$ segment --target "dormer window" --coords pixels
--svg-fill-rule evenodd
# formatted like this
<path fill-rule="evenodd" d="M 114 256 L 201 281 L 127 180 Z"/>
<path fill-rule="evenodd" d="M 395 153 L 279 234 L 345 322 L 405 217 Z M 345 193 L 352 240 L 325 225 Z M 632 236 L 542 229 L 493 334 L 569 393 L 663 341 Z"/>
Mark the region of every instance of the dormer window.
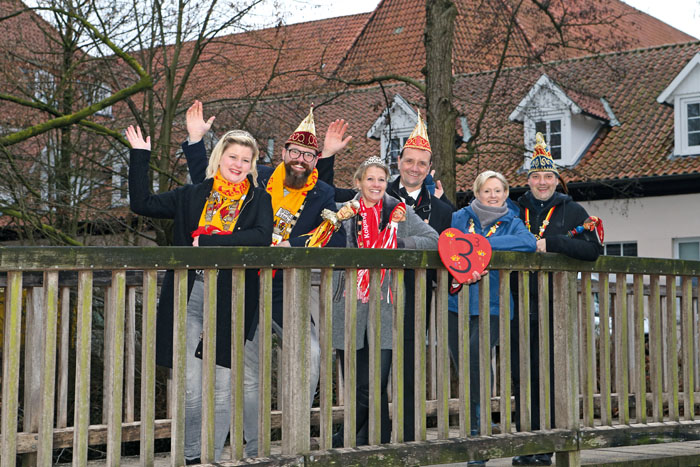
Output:
<path fill-rule="evenodd" d="M 604 125 L 619 125 L 608 104 L 603 98 L 568 89 L 556 83 L 546 75 L 542 75 L 510 115 L 510 120 L 523 122 L 524 144 L 527 149 L 524 155 L 523 168 L 527 168 L 535 143 L 536 132 L 542 133 L 553 158 L 559 166 L 566 167 L 575 166 Z"/>
<path fill-rule="evenodd" d="M 417 122 L 417 111 L 399 94 L 395 95 L 391 106 L 383 112 L 370 129 L 366 135 L 370 138 L 379 139 L 381 142 L 381 156 L 390 166 L 393 173 L 397 173 L 397 160 L 406 141 L 411 134 Z"/>
<path fill-rule="evenodd" d="M 681 156 L 700 155 L 700 84 L 700 54 L 698 52 L 673 80 L 670 84 L 657 98 L 657 102 L 670 105 L 674 108 L 674 156 Z"/>

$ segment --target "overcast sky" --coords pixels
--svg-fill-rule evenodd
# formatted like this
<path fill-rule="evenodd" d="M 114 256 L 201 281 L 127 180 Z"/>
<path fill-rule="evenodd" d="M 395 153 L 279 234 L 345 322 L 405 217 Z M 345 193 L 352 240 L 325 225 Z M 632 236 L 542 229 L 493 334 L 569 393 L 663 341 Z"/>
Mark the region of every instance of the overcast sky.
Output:
<path fill-rule="evenodd" d="M 376 0 L 293 0 L 280 2 L 281 8 L 285 9 L 285 23 L 289 24 L 299 22 L 372 11 L 380 1 Z M 700 39 L 700 0 L 622 0 L 628 4 L 661 20 L 695 37 Z"/>

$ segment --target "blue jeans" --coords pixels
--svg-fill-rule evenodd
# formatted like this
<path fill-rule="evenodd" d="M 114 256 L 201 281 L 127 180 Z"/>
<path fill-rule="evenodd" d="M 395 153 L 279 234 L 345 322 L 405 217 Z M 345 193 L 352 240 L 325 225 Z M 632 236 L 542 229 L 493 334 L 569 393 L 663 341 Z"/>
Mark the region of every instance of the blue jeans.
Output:
<path fill-rule="evenodd" d="M 257 328 L 252 341 L 246 340 L 244 350 L 244 423 L 245 453 L 246 457 L 258 457 L 258 424 L 259 402 L 259 333 Z M 309 366 L 310 404 L 312 404 L 320 376 L 320 350 L 318 332 L 312 322 L 310 326 L 309 355 Z M 283 329 L 273 321 L 272 327 L 274 332 L 281 338 Z"/>
<path fill-rule="evenodd" d="M 186 358 L 185 428 L 184 453 L 186 459 L 192 459 L 201 457 L 202 403 L 202 359 L 195 357 L 195 352 L 199 342 L 203 327 L 203 282 L 196 280 L 191 291 L 187 307 Z M 230 381 L 230 369 L 217 365 L 216 370 L 215 397 L 215 459 L 219 460 L 229 431 L 230 423 L 230 402 L 231 398 Z"/>

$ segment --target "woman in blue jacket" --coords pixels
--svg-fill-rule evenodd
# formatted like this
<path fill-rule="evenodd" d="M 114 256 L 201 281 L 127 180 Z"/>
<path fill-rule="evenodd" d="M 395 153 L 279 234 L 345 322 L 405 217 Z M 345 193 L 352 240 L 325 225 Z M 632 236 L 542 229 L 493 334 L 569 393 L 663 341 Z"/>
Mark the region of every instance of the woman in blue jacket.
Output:
<path fill-rule="evenodd" d="M 519 218 L 519 207 L 508 198 L 509 190 L 508 182 L 502 174 L 492 171 L 485 171 L 478 175 L 473 185 L 474 199 L 469 205 L 453 213 L 451 226 L 465 233 L 477 233 L 487 238 L 493 250 L 531 252 L 536 251 L 536 240 Z M 469 282 L 470 344 L 470 383 L 471 427 L 472 433 L 478 432 L 479 372 L 478 346 L 479 336 L 479 275 Z M 499 271 L 490 271 L 490 278 L 490 329 L 490 341 L 492 349 L 498 342 L 499 289 Z M 451 356 L 457 368 L 458 364 L 457 348 L 458 344 L 458 295 L 449 296 L 449 345 Z"/>

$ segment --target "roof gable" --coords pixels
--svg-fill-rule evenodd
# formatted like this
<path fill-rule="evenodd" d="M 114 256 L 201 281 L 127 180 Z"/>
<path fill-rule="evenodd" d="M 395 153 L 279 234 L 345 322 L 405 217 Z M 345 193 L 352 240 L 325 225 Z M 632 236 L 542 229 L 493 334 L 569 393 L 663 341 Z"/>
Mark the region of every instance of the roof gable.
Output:
<path fill-rule="evenodd" d="M 700 53 L 699 51 L 675 77 L 668 87 L 657 97 L 657 102 L 673 105 L 674 96 L 678 93 L 683 93 L 689 88 L 694 93 L 700 93 Z"/>
<path fill-rule="evenodd" d="M 382 133 L 390 120 L 402 117 L 401 120 L 405 121 L 407 120 L 411 122 L 411 129 L 417 121 L 418 115 L 417 111 L 411 105 L 407 100 L 397 93 L 394 98 L 390 107 L 385 109 L 377 120 L 376 120 L 367 133 L 367 138 L 379 139 Z"/>

